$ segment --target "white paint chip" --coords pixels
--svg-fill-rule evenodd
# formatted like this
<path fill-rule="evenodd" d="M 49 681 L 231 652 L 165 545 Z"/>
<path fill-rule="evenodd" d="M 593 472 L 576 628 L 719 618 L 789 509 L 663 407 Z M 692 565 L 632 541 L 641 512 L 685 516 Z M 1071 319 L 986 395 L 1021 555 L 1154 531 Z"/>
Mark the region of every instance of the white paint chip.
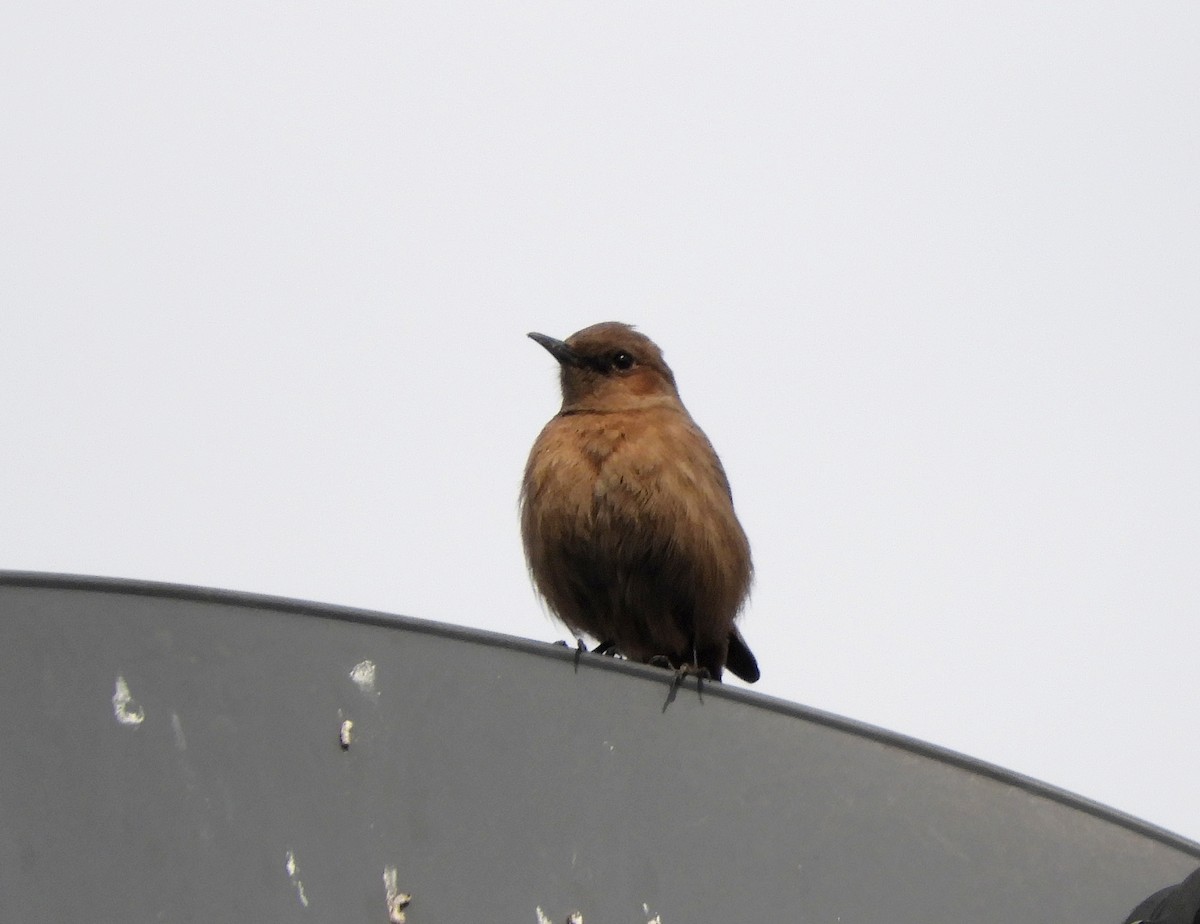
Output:
<path fill-rule="evenodd" d="M 293 851 L 288 850 L 286 854 L 285 870 L 293 884 L 296 888 L 299 899 L 302 905 L 307 908 L 309 905 L 309 901 L 306 895 L 303 883 L 298 874 L 298 868 Z"/>
<path fill-rule="evenodd" d="M 537 920 L 537 924 L 553 924 L 540 907 L 536 907 Z"/>
<path fill-rule="evenodd" d="M 376 678 L 376 665 L 371 660 L 364 660 L 353 667 L 349 675 L 352 680 L 365 695 L 379 695 L 375 688 Z"/>
<path fill-rule="evenodd" d="M 144 711 L 139 703 L 132 697 L 126 681 L 122 675 L 116 677 L 115 690 L 112 700 L 112 704 L 115 717 L 120 724 L 138 727 L 145 719 Z"/>
<path fill-rule="evenodd" d="M 398 889 L 398 872 L 396 867 L 388 866 L 383 870 L 383 879 L 385 887 L 387 910 L 391 924 L 405 924 L 406 920 L 405 910 L 412 901 L 412 896 Z"/>

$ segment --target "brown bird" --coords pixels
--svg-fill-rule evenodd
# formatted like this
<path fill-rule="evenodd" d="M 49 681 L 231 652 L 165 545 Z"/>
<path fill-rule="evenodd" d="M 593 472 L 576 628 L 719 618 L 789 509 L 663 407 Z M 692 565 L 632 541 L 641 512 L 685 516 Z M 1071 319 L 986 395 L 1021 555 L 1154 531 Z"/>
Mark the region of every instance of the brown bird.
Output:
<path fill-rule="evenodd" d="M 563 404 L 536 439 L 526 467 L 521 495 L 521 528 L 526 558 L 536 587 L 558 618 L 571 630 L 597 639 L 601 647 L 640 662 L 666 662 L 683 673 L 696 673 L 720 680 L 724 667 L 750 683 L 760 678 L 757 662 L 733 623 L 751 586 L 752 567 L 748 540 L 734 512 L 730 486 L 717 454 L 681 402 L 674 377 L 658 346 L 627 324 L 608 322 L 589 327 L 562 341 L 537 333 L 528 334 L 559 362 Z"/>

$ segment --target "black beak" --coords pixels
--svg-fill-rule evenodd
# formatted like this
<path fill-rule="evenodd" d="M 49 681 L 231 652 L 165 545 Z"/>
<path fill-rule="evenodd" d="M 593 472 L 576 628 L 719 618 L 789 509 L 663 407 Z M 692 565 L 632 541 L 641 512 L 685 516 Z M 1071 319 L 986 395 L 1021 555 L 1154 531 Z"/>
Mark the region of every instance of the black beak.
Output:
<path fill-rule="evenodd" d="M 581 358 L 572 348 L 562 341 L 537 332 L 531 332 L 527 336 L 544 347 L 561 365 L 582 366 Z"/>

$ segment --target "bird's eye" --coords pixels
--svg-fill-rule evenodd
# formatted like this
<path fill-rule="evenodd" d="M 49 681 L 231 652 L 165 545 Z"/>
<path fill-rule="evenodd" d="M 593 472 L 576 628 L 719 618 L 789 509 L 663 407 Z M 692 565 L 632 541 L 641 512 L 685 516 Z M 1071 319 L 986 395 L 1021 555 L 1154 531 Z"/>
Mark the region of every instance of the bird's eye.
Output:
<path fill-rule="evenodd" d="M 610 362 L 613 368 L 620 371 L 626 371 L 633 367 L 635 363 L 633 356 L 626 352 L 622 351 L 618 351 L 612 355 Z"/>

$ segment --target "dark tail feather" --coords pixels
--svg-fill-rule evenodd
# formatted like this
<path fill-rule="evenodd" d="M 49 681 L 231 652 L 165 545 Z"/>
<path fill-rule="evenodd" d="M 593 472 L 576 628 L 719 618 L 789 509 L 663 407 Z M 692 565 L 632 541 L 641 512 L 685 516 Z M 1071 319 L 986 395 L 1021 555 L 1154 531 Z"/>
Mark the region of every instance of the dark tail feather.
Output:
<path fill-rule="evenodd" d="M 759 680 L 760 674 L 758 662 L 739 632 L 735 627 L 730 634 L 726 666 L 728 670 L 741 679 L 749 683 L 753 683 Z"/>

